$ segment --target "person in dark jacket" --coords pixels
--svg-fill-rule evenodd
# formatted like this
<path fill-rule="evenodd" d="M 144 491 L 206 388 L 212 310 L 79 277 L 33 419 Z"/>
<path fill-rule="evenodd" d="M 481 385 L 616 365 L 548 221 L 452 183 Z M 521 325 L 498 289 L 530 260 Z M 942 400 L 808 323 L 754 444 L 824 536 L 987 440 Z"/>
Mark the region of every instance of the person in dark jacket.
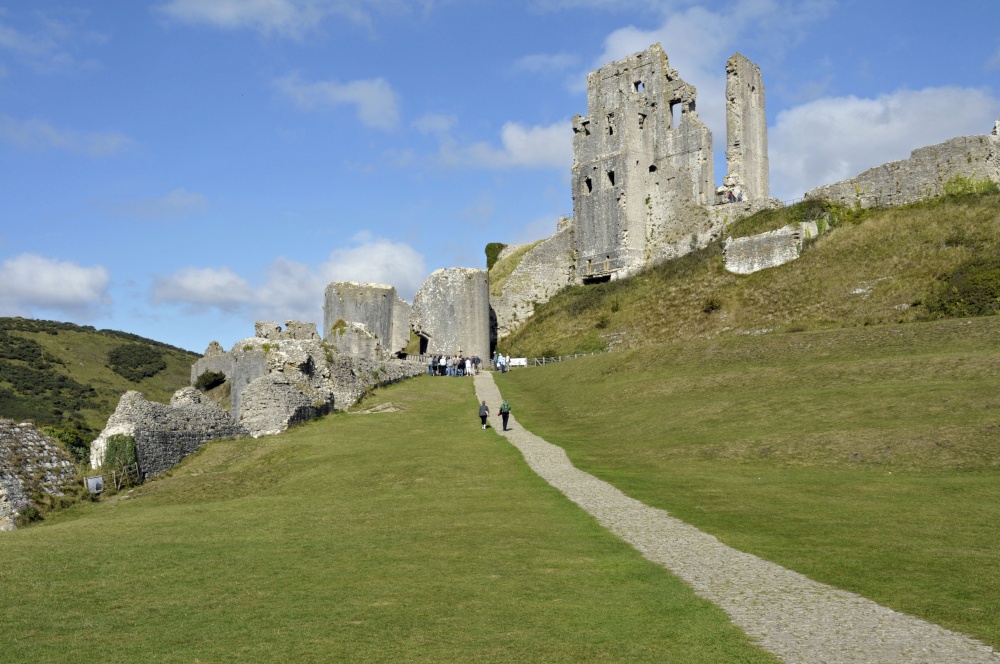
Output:
<path fill-rule="evenodd" d="M 482 423 L 482 429 L 486 430 L 487 426 L 487 418 L 489 413 L 489 409 L 485 401 L 483 401 L 479 410 L 479 415 L 481 419 Z"/>
<path fill-rule="evenodd" d="M 503 430 L 506 431 L 508 430 L 508 421 L 511 410 L 511 406 L 507 400 L 504 400 L 501 405 L 499 409 L 498 413 L 502 418 L 503 426 Z"/>

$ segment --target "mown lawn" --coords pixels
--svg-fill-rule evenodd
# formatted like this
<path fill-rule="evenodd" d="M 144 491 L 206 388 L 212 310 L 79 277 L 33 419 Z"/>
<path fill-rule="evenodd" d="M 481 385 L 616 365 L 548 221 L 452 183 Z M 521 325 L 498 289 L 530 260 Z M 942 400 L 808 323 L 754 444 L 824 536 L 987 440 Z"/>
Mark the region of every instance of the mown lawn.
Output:
<path fill-rule="evenodd" d="M 718 609 L 694 596 L 682 583 L 610 535 L 527 469 L 519 454 L 492 431 L 480 431 L 472 382 L 422 377 L 385 390 L 366 403 L 393 402 L 402 410 L 376 414 L 338 414 L 274 437 L 213 443 L 169 474 L 127 495 L 51 515 L 44 523 L 0 536 L 0 662 L 471 661 L 771 662 Z"/>
<path fill-rule="evenodd" d="M 1000 317 L 685 342 L 575 360 L 556 365 L 519 370 L 497 378 L 520 423 L 566 449 L 574 463 L 642 501 L 664 509 L 732 545 L 829 583 L 1000 647 L 1000 353 Z"/>

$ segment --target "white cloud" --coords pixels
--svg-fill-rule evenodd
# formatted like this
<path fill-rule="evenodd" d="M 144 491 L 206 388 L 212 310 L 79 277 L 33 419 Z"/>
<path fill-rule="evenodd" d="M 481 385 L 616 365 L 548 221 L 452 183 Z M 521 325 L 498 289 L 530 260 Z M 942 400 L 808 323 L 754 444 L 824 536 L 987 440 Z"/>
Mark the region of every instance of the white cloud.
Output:
<path fill-rule="evenodd" d="M 515 62 L 515 68 L 519 70 L 536 73 L 542 73 L 561 72 L 579 66 L 580 60 L 578 55 L 566 53 L 558 53 L 556 54 L 533 54 L 522 57 Z"/>
<path fill-rule="evenodd" d="M 177 188 L 161 197 L 143 199 L 116 206 L 112 210 L 117 214 L 141 219 L 158 220 L 170 220 L 201 212 L 207 209 L 209 200 L 203 195 L 196 192 L 190 192 L 182 188 Z"/>
<path fill-rule="evenodd" d="M 358 118 L 365 125 L 387 131 L 396 128 L 399 124 L 398 96 L 384 79 L 380 78 L 342 83 L 331 81 L 323 81 L 312 83 L 301 82 L 296 72 L 274 81 L 274 85 L 301 109 L 310 111 L 334 108 L 344 105 L 355 105 Z"/>
<path fill-rule="evenodd" d="M 255 295 L 247 281 L 228 268 L 203 268 L 187 267 L 176 272 L 169 277 L 157 277 L 154 282 L 152 299 L 156 303 L 179 303 L 189 305 L 196 309 L 211 307 L 226 311 L 236 311 L 253 302 Z"/>
<path fill-rule="evenodd" d="M 462 145 L 456 140 L 450 131 L 451 125 L 442 122 L 438 125 L 430 124 L 431 129 L 427 133 L 435 133 L 439 142 L 439 150 L 434 158 L 438 164 L 453 167 L 470 167 L 492 169 L 502 169 L 515 167 L 569 169 L 572 163 L 572 129 L 569 121 L 563 121 L 544 126 L 527 126 L 514 122 L 506 122 L 501 129 L 499 147 L 486 141 Z"/>
<path fill-rule="evenodd" d="M 321 323 L 323 293 L 327 284 L 333 281 L 350 281 L 384 283 L 395 286 L 402 297 L 411 299 L 426 277 L 426 266 L 423 256 L 406 244 L 359 234 L 354 237 L 355 246 L 334 250 L 326 262 L 314 267 L 284 258 L 278 258 L 267 267 L 261 285 L 254 286 L 228 268 L 184 268 L 169 276 L 156 278 L 152 295 L 153 302 L 159 304 L 179 304 L 196 312 L 211 308 L 232 313 L 237 312 L 262 320 L 284 321 L 290 319 Z"/>
<path fill-rule="evenodd" d="M 118 132 L 81 132 L 59 129 L 41 120 L 20 120 L 4 115 L 0 115 L 0 140 L 25 150 L 42 151 L 49 149 L 59 149 L 96 157 L 109 156 L 129 149 L 133 144 L 132 140 Z"/>
<path fill-rule="evenodd" d="M 77 67 L 93 69 L 99 66 L 98 61 L 91 59 L 79 59 L 69 51 L 83 43 L 106 42 L 106 37 L 82 28 L 88 14 L 85 10 L 56 10 L 48 13 L 39 11 L 31 14 L 40 26 L 31 33 L 10 26 L 0 20 L 0 48 L 9 51 L 19 60 L 28 64 L 37 70 L 44 71 Z M 4 18 L 8 12 L 0 7 L 0 18 Z"/>
<path fill-rule="evenodd" d="M 987 71 L 1000 71 L 1000 48 L 999 46 L 992 55 L 987 61 L 985 67 Z"/>
<path fill-rule="evenodd" d="M 0 267 L 0 308 L 8 315 L 33 315 L 39 311 L 49 311 L 84 318 L 94 315 L 110 304 L 108 289 L 110 280 L 107 269 L 101 266 L 84 267 L 74 263 L 26 253 L 4 261 Z"/>
<path fill-rule="evenodd" d="M 330 17 L 342 17 L 360 26 L 370 28 L 373 22 L 372 13 L 408 14 L 418 7 L 428 12 L 434 5 L 433 0 L 414 2 L 407 0 L 171 0 L 155 9 L 170 19 L 183 23 L 207 25 L 224 29 L 252 29 L 264 34 L 298 38 L 304 33 L 318 28 L 323 21 Z"/>
<path fill-rule="evenodd" d="M 919 91 L 903 90 L 869 100 L 851 96 L 816 100 L 779 113 L 769 131 L 769 153 L 772 195 L 786 200 L 799 197 L 810 188 L 850 178 L 868 169 L 887 162 L 907 158 L 913 149 L 939 143 L 957 136 L 988 133 L 1000 112 L 1000 101 L 982 90 L 958 88 L 929 88 Z"/>

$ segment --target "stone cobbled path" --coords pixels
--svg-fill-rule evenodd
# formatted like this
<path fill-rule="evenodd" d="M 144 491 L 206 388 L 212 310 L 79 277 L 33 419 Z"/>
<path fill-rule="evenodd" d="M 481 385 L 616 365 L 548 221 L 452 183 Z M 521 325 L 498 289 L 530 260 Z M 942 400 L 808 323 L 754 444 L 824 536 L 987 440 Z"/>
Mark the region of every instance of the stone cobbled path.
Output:
<path fill-rule="evenodd" d="M 765 649 L 788 663 L 816 664 L 879 663 L 985 663 L 1000 664 L 1000 656 L 987 646 L 964 635 L 890 609 L 852 593 L 818 583 L 798 573 L 724 545 L 713 536 L 631 498 L 609 484 L 573 467 L 564 450 L 521 428 L 512 414 L 507 433 L 501 430 L 499 417 L 493 415 L 502 399 L 490 373 L 475 376 L 476 397 L 491 406 L 491 425 L 521 452 L 531 469 L 645 556 L 687 582 L 697 594 L 721 607 L 739 627 Z"/>

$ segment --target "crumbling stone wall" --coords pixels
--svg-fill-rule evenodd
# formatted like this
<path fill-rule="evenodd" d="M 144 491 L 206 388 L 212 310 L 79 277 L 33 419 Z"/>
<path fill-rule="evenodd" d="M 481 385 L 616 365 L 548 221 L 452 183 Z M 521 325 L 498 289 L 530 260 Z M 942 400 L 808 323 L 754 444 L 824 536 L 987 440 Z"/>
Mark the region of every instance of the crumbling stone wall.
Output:
<path fill-rule="evenodd" d="M 977 180 L 990 179 L 1000 184 L 1000 120 L 991 134 L 954 138 L 943 143 L 914 150 L 909 159 L 888 163 L 868 170 L 852 179 L 813 189 L 805 194 L 805 198 L 821 198 L 851 206 L 872 207 L 902 205 L 942 195 L 946 183 L 956 176 Z"/>
<path fill-rule="evenodd" d="M 277 433 L 292 425 L 353 404 L 363 394 L 374 387 L 424 373 L 425 367 L 420 363 L 382 357 L 382 351 L 376 352 L 376 340 L 361 323 L 351 323 L 340 340 L 343 346 L 348 333 L 358 344 L 348 353 L 341 353 L 335 345 L 320 340 L 314 326 L 288 321 L 284 332 L 268 321 L 255 325 L 257 336 L 236 343 L 223 361 L 216 353 L 196 362 L 191 377 L 198 375 L 209 360 L 229 367 L 231 416 L 249 435 L 258 436 Z"/>
<path fill-rule="evenodd" d="M 744 200 L 765 199 L 769 197 L 769 168 L 764 87 L 760 68 L 738 52 L 726 62 L 727 83 L 726 90 L 727 112 L 727 174 L 724 187 Z"/>
<path fill-rule="evenodd" d="M 495 333 L 497 338 L 504 338 L 534 314 L 535 307 L 547 301 L 564 287 L 572 283 L 575 272 L 574 252 L 574 230 L 571 217 L 559 219 L 556 234 L 541 242 L 524 255 L 519 265 L 510 275 L 505 285 L 501 296 L 491 296 L 490 302 L 495 318 Z"/>
<path fill-rule="evenodd" d="M 58 443 L 38 430 L 30 423 L 16 423 L 12 420 L 0 419 L 0 531 L 14 530 L 18 507 L 37 493 L 42 492 L 58 496 L 63 495 L 76 480 L 76 469 L 69 456 Z"/>
<path fill-rule="evenodd" d="M 726 240 L 723 244 L 725 267 L 727 271 L 738 274 L 749 274 L 766 269 L 779 266 L 799 258 L 805 242 L 819 235 L 826 227 L 825 221 L 821 227 L 815 220 L 786 226 L 780 229 L 746 237 Z"/>
<path fill-rule="evenodd" d="M 483 358 L 490 357 L 490 307 L 488 273 L 484 270 L 465 268 L 436 269 L 425 281 L 414 298 L 410 322 L 413 329 L 427 339 L 427 352 L 431 354 L 454 354 L 477 355 Z"/>
<path fill-rule="evenodd" d="M 711 131 L 697 117 L 695 88 L 681 79 L 658 43 L 648 49 L 602 67 L 588 75 L 588 117 L 574 116 L 574 162 L 572 170 L 577 281 L 587 281 L 627 275 L 644 266 L 650 259 L 652 249 L 677 234 L 685 235 L 690 206 L 708 204 L 714 195 Z"/>
<path fill-rule="evenodd" d="M 248 430 L 240 425 L 218 405 L 203 396 L 198 390 L 188 387 L 175 392 L 169 405 L 147 401 L 139 391 L 129 391 L 124 394 L 102 433 L 91 445 L 91 466 L 96 469 L 102 466 L 108 439 L 117 433 L 134 437 L 140 475 L 143 479 L 158 475 L 173 466 L 211 440 L 244 436 L 248 434 Z"/>
<path fill-rule="evenodd" d="M 233 367 L 232 356 L 226 352 L 218 342 L 213 340 L 207 348 L 203 357 L 198 360 L 192 365 L 190 382 L 193 386 L 199 377 L 206 372 L 222 373 L 229 379 L 233 374 Z"/>
<path fill-rule="evenodd" d="M 409 341 L 409 323 L 410 305 L 399 297 L 395 288 L 389 285 L 349 282 L 332 282 L 325 289 L 324 308 L 324 338 L 335 345 L 340 339 L 332 331 L 338 320 L 362 324 L 378 342 L 380 352 L 387 356 L 401 352 Z M 337 347 L 340 352 L 350 354 L 350 346 L 343 348 Z M 370 357 L 366 346 L 364 357 Z"/>

